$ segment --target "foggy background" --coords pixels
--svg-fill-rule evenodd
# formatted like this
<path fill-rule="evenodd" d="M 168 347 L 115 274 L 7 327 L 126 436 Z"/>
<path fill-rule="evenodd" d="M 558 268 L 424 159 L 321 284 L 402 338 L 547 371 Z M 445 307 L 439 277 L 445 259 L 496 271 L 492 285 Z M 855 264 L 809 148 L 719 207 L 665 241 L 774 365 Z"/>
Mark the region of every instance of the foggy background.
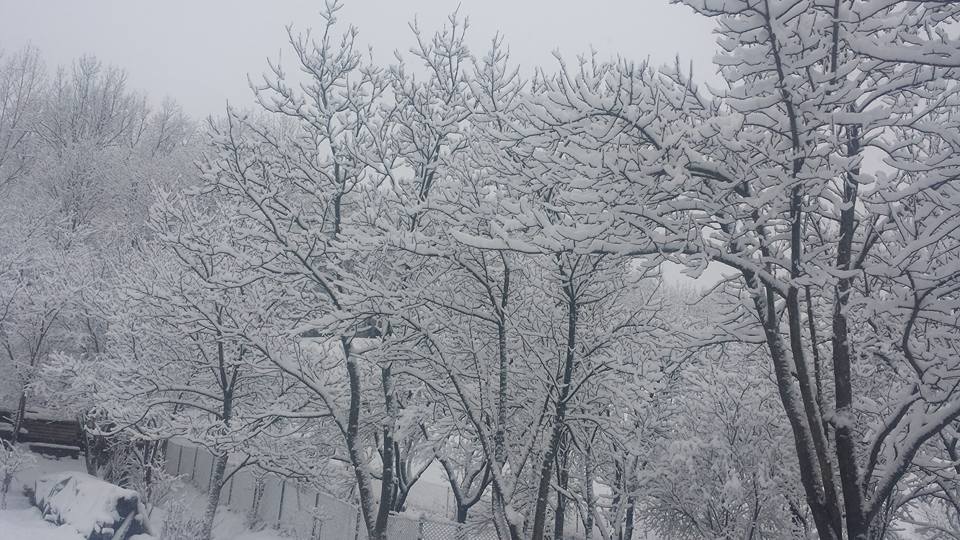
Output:
<path fill-rule="evenodd" d="M 320 25 L 321 0 L 287 0 L 271 2 L 249 0 L 171 1 L 153 3 L 115 0 L 76 1 L 68 0 L 32 1 L 0 0 L 0 48 L 13 52 L 28 44 L 38 47 L 49 65 L 66 65 L 81 54 L 93 54 L 105 63 L 128 69 L 131 88 L 146 91 L 155 103 L 167 95 L 176 99 L 192 117 L 222 113 L 226 101 L 242 106 L 253 103 L 245 75 L 258 76 L 266 66 L 266 57 L 275 58 L 286 48 L 285 24 L 300 30 Z M 652 0 L 606 0 L 591 2 L 532 0 L 465 0 L 461 2 L 437 0 L 349 0 L 341 12 L 341 20 L 359 28 L 359 41 L 373 48 L 375 60 L 393 62 L 393 50 L 407 51 L 413 39 L 407 23 L 417 18 L 427 34 L 440 27 L 455 9 L 469 17 L 471 28 L 467 36 L 473 52 L 482 53 L 497 30 L 504 35 L 514 60 L 527 72 L 536 64 L 550 69 L 557 64 L 551 53 L 558 49 L 568 60 L 595 47 L 602 59 L 618 54 L 635 61 L 649 57 L 655 64 L 672 63 L 678 53 L 684 68 L 692 62 L 698 80 L 717 80 L 711 61 L 715 49 L 712 22 L 693 13 L 689 8 Z"/>

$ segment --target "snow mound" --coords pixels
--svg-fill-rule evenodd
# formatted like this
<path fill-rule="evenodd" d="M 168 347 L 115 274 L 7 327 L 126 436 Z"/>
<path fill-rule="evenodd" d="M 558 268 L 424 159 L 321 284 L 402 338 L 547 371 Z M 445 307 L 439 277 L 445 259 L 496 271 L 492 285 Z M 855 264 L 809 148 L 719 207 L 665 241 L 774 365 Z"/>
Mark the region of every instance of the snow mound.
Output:
<path fill-rule="evenodd" d="M 148 533 L 141 506 L 136 492 L 109 483 L 87 474 L 78 472 L 67 472 L 44 475 L 35 481 L 32 496 L 33 502 L 40 510 L 45 520 L 60 525 L 66 525 L 74 529 L 87 540 L 126 540 L 135 535 Z"/>

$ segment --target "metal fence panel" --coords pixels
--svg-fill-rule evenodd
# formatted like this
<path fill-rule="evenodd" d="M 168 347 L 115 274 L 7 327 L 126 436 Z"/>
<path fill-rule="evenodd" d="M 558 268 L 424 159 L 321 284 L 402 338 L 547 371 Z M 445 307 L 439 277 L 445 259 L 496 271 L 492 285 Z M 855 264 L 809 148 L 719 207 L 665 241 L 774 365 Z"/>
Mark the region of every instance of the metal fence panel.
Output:
<path fill-rule="evenodd" d="M 420 540 L 442 540 L 458 538 L 459 527 L 455 524 L 449 523 L 443 523 L 432 521 L 422 520 L 421 535 Z M 461 534 L 460 537 L 467 538 Z"/>
<path fill-rule="evenodd" d="M 263 494 L 260 503 L 258 515 L 263 523 L 276 528 L 279 524 L 280 514 L 280 506 L 283 487 L 282 481 L 274 475 L 268 475 L 263 478 Z"/>
<path fill-rule="evenodd" d="M 290 480 L 285 480 L 273 474 L 254 473 L 252 468 L 236 472 L 224 487 L 221 497 L 221 504 L 256 521 L 285 531 L 297 540 L 367 540 L 367 535 L 356 506 Z M 479 529 L 473 526 L 464 529 L 454 523 L 393 514 L 388 522 L 388 535 L 391 540 L 496 540 L 496 534 L 489 528 Z M 182 477 L 203 491 L 208 491 L 214 462 L 212 454 L 208 450 L 170 441 L 168 445 L 166 469 Z"/>
<path fill-rule="evenodd" d="M 395 538 L 402 540 L 496 540 L 495 532 L 491 531 L 489 536 L 486 531 L 476 531 L 469 527 L 450 522 L 438 521 L 422 517 L 417 518 L 401 515 L 393 515 L 390 519 L 390 524 L 388 529 L 391 540 Z"/>
<path fill-rule="evenodd" d="M 179 475 L 183 476 L 186 480 L 192 481 L 195 461 L 197 457 L 197 448 L 193 447 L 183 447 L 182 458 L 180 462 Z"/>
<path fill-rule="evenodd" d="M 281 510 L 281 528 L 296 538 L 312 539 L 314 534 L 314 512 L 317 500 L 316 492 L 304 486 L 288 481 Z"/>
<path fill-rule="evenodd" d="M 197 448 L 197 456 L 193 483 L 203 491 L 209 491 L 214 459 L 211 453 L 201 448 Z"/>
<path fill-rule="evenodd" d="M 165 457 L 165 468 L 166 472 L 172 475 L 179 475 L 179 470 L 181 463 L 183 451 L 183 446 L 170 443 L 167 447 Z"/>
<path fill-rule="evenodd" d="M 422 524 L 401 516 L 392 516 L 388 522 L 388 537 L 392 540 L 421 540 L 420 529 Z"/>
<path fill-rule="evenodd" d="M 318 540 L 338 540 L 343 539 L 352 540 L 356 537 L 362 539 L 366 538 L 365 529 L 359 519 L 359 513 L 354 506 L 334 498 L 324 493 L 319 493 L 317 506 L 314 512 L 318 522 Z"/>
<path fill-rule="evenodd" d="M 492 523 L 474 522 L 472 523 L 468 522 L 468 524 L 464 526 L 462 537 L 471 540 L 498 540 L 498 537 Z"/>
<path fill-rule="evenodd" d="M 227 487 L 226 500 L 225 504 L 231 509 L 240 513 L 244 514 L 248 512 L 252 504 L 251 493 L 253 489 L 253 481 L 246 472 L 241 470 L 232 475 Z M 220 496 L 223 500 L 224 493 Z"/>

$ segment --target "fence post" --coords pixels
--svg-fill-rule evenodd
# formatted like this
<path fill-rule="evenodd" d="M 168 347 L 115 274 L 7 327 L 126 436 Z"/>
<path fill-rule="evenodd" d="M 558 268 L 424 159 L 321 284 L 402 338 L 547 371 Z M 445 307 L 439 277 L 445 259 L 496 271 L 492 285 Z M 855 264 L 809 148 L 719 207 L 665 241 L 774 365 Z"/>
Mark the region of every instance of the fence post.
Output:
<path fill-rule="evenodd" d="M 178 451 L 178 455 L 175 475 L 179 477 L 181 470 L 181 462 L 182 458 L 183 446 L 181 445 L 177 445 Z"/>
<path fill-rule="evenodd" d="M 318 490 L 315 495 L 314 513 L 313 526 L 311 533 L 311 539 L 315 540 L 319 540 L 322 530 L 322 526 L 319 517 L 319 510 L 320 494 Z"/>
<path fill-rule="evenodd" d="M 199 452 L 199 447 L 194 447 L 194 458 L 191 473 L 191 482 L 195 480 L 195 477 L 197 460 Z"/>
<path fill-rule="evenodd" d="M 282 517 L 283 512 L 283 508 L 285 496 L 286 486 L 286 479 L 283 479 L 281 485 L 281 489 L 279 505 L 277 518 L 276 523 L 276 528 L 279 528 Z"/>
<path fill-rule="evenodd" d="M 259 518 L 259 503 L 264 491 L 265 485 L 260 477 L 253 477 L 254 487 L 251 510 L 252 515 Z"/>
<path fill-rule="evenodd" d="M 422 515 L 418 518 L 418 535 L 417 540 L 424 540 L 424 519 Z"/>

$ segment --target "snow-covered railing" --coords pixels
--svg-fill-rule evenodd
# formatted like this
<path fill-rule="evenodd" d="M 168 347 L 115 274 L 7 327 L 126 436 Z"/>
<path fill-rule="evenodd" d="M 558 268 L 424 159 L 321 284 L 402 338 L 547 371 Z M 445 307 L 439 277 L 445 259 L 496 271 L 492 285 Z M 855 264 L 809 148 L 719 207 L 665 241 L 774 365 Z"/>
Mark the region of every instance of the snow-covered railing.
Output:
<path fill-rule="evenodd" d="M 257 473 L 252 469 L 238 471 L 224 486 L 220 503 L 235 511 L 252 517 L 262 523 L 285 531 L 293 537 L 302 540 L 367 540 L 367 534 L 356 506 L 274 474 Z M 434 520 L 423 517 L 413 518 L 402 515 L 392 515 L 389 524 L 389 539 L 398 540 L 495 540 L 492 531 L 480 533 L 462 530 L 457 523 Z M 179 476 L 204 491 L 208 490 L 214 466 L 213 455 L 205 449 L 184 444 L 178 441 L 170 441 L 167 448 L 166 465 L 168 472 Z"/>

